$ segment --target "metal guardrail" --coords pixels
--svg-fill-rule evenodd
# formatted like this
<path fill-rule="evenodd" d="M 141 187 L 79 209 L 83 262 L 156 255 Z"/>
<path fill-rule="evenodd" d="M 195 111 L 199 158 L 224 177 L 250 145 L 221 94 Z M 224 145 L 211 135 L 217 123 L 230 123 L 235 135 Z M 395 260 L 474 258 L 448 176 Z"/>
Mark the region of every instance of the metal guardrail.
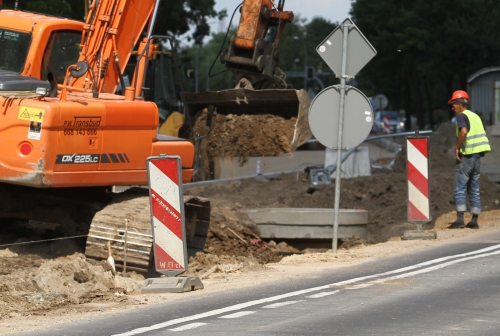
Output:
<path fill-rule="evenodd" d="M 422 131 L 415 131 L 398 133 L 386 134 L 369 137 L 364 140 L 367 141 L 371 141 L 379 139 L 406 136 L 404 137 L 422 135 L 422 136 L 426 135 L 430 135 L 434 132 L 431 130 L 424 130 Z M 310 143 L 317 143 L 320 142 L 316 139 L 311 139 L 307 142 Z"/>
<path fill-rule="evenodd" d="M 260 174 L 260 166 L 259 164 L 256 170 L 256 174 L 252 175 L 245 176 L 232 178 L 194 182 L 187 183 L 183 185 L 183 189 L 188 189 L 193 187 L 202 186 L 213 186 L 225 184 L 241 180 L 250 179 L 265 179 L 270 178 L 277 177 L 282 174 L 290 174 L 297 173 L 302 165 L 297 167 L 292 170 L 278 172 L 272 173 Z M 422 131 L 416 131 L 399 133 L 379 135 L 366 138 L 365 141 L 373 141 L 386 138 L 397 137 L 404 137 L 420 135 L 430 135 L 434 132 L 431 130 L 426 130 Z M 341 162 L 344 162 L 355 150 L 351 149 L 343 155 Z M 307 143 L 316 143 L 319 141 L 316 139 L 310 139 Z M 147 188 L 147 186 L 139 186 L 142 187 Z M 122 191 L 121 189 L 116 191 Z"/>

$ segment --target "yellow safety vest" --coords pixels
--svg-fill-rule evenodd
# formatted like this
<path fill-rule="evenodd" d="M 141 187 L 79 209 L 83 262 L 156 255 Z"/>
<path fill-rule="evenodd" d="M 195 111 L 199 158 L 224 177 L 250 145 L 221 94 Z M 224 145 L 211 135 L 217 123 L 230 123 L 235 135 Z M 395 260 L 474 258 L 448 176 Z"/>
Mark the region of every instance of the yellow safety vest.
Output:
<path fill-rule="evenodd" d="M 469 121 L 470 127 L 467 134 L 466 139 L 461 146 L 460 151 L 463 155 L 468 155 L 481 153 L 486 152 L 490 152 L 491 148 L 483 125 L 481 120 L 479 116 L 470 110 L 466 110 L 461 113 L 466 115 Z M 459 134 L 459 130 L 457 124 L 456 129 L 457 137 Z"/>

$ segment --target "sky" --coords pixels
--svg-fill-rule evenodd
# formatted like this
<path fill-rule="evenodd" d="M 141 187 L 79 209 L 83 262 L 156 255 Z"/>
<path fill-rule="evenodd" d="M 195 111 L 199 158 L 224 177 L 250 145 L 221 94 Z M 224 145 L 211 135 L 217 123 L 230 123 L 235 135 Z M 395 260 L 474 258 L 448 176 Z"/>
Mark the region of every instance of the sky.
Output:
<path fill-rule="evenodd" d="M 343 22 L 347 17 L 348 19 L 352 0 L 285 0 L 285 5 L 284 10 L 292 10 L 296 16 L 300 15 L 300 17 L 305 18 L 309 21 L 314 17 L 319 16 L 324 18 L 332 22 Z M 224 31 L 226 30 L 229 23 L 230 18 L 236 7 L 243 0 L 216 0 L 215 10 L 219 11 L 223 9 L 227 9 L 228 16 L 225 23 Z M 212 32 L 219 32 L 221 28 L 221 24 L 216 21 L 210 23 Z M 239 23 L 239 12 L 237 12 L 233 21 L 233 26 Z M 277 5 L 278 0 L 274 1 Z"/>

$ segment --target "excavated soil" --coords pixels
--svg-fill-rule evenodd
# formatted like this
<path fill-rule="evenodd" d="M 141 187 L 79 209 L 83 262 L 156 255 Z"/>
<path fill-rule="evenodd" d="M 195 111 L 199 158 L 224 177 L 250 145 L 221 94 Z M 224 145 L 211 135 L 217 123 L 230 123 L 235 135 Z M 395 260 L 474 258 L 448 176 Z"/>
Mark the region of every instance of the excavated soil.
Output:
<path fill-rule="evenodd" d="M 368 209 L 369 223 L 368 243 L 375 243 L 386 241 L 392 237 L 400 236 L 407 227 L 398 225 L 407 221 L 407 208 L 406 201 L 407 187 L 405 142 L 402 142 L 403 150 L 396 158 L 393 170 L 384 169 L 373 172 L 373 176 L 342 180 L 340 207 L 348 209 Z M 284 175 L 271 179 L 245 180 L 231 184 L 211 187 L 191 188 L 188 192 L 203 197 L 234 202 L 247 208 L 276 207 L 328 208 L 334 208 L 335 181 L 330 185 L 311 186 L 305 173 L 298 175 Z M 455 210 L 453 196 L 453 172 L 455 161 L 452 151 L 455 141 L 455 126 L 451 124 L 443 124 L 438 131 L 430 137 L 430 168 L 431 212 L 433 220 L 425 228 L 432 229 L 438 216 Z M 482 176 L 481 194 L 484 211 L 500 209 L 500 185 L 488 181 L 486 176 Z M 498 142 L 498 138 L 491 136 L 493 145 Z M 489 160 L 490 153 L 484 158 Z"/>
<path fill-rule="evenodd" d="M 0 321 L 11 318 L 39 315 L 63 314 L 94 310 L 98 307 L 145 304 L 133 294 L 139 293 L 144 276 L 134 273 L 113 275 L 108 264 L 87 259 L 81 253 L 80 247 L 70 239 L 28 244 L 29 241 L 46 239 L 49 235 L 41 230 L 30 231 L 26 228 L 17 232 L 17 239 L 12 232 L 0 237 L 0 261 Z M 186 193 L 211 198 L 212 210 L 207 242 L 203 251 L 189 259 L 189 274 L 195 274 L 204 279 L 216 273 L 229 273 L 259 269 L 262 265 L 281 261 L 283 255 L 300 252 L 281 241 L 264 241 L 259 238 L 258 228 L 242 210 L 246 208 L 273 207 L 292 207 L 333 208 L 335 184 L 329 185 L 311 186 L 305 172 L 298 175 L 284 175 L 272 179 L 246 180 L 222 186 L 189 188 Z M 340 246 L 346 251 L 368 245 L 383 242 L 399 240 L 404 230 L 415 227 L 407 223 L 405 150 L 397 157 L 393 171 L 386 170 L 374 171 L 371 177 L 342 180 L 340 204 L 341 208 L 366 209 L 369 213 L 368 236 L 366 242 L 354 236 Z M 444 230 L 448 221 L 453 221 L 453 173 L 454 159 L 450 152 L 455 140 L 453 125 L 444 125 L 431 138 L 431 205 L 433 221 L 426 225 L 426 229 Z M 256 119 L 248 124 L 261 129 L 262 143 L 245 134 L 247 129 L 237 127 L 239 118 L 233 117 L 235 129 L 241 129 L 240 136 L 231 139 L 233 145 L 226 144 L 228 140 L 216 142 L 224 145 L 216 145 L 215 137 L 230 136 L 222 129 L 212 134 L 214 143 L 208 146 L 214 155 L 233 155 L 243 157 L 249 156 L 270 138 L 263 127 L 271 123 L 264 116 L 241 118 L 241 122 Z M 499 186 L 482 177 L 481 195 L 484 211 L 500 209 Z M 262 145 L 262 148 L 274 148 L 273 154 L 280 153 L 284 141 L 276 140 L 273 145 Z M 281 124 L 271 126 L 274 131 L 289 129 Z M 246 146 L 247 151 L 235 151 L 232 146 Z M 228 122 L 218 125 L 232 125 Z M 491 143 L 499 142 L 497 137 Z M 285 134 L 273 138 L 279 139 Z"/>
<path fill-rule="evenodd" d="M 194 136 L 205 136 L 208 132 L 208 135 L 202 142 L 202 149 L 203 157 L 208 159 L 220 157 L 238 157 L 241 165 L 245 163 L 247 158 L 251 156 L 264 156 L 277 155 L 290 152 L 296 120 L 296 117 L 288 120 L 278 116 L 270 115 L 256 115 L 252 116 L 246 115 L 217 115 L 215 119 L 215 125 L 209 134 L 209 129 L 206 125 L 206 116 L 207 112 L 205 109 L 196 120 L 193 130 Z"/>
<path fill-rule="evenodd" d="M 114 276 L 105 262 L 96 262 L 86 259 L 84 255 L 77 253 L 64 257 L 53 259 L 45 259 L 36 254 L 15 253 L 9 249 L 0 250 L 0 321 L 9 318 L 24 316 L 44 316 L 54 309 L 62 308 L 67 311 L 75 311 L 75 308 L 93 310 L 86 306 L 90 303 L 108 303 L 118 305 L 135 304 L 134 298 L 126 294 L 139 291 L 140 287 L 139 281 L 143 280 L 143 277 L 134 273 L 130 273 L 125 277 L 120 275 Z"/>

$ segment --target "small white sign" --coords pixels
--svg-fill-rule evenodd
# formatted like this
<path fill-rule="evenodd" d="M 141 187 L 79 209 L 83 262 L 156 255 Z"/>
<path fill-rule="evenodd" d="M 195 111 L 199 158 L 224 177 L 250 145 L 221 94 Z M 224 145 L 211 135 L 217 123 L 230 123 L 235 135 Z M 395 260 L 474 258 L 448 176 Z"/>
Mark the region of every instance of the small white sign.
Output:
<path fill-rule="evenodd" d="M 36 121 L 30 121 L 28 136 L 29 139 L 38 140 L 40 140 L 41 136 L 42 126 L 42 122 Z"/>
<path fill-rule="evenodd" d="M 319 51 L 321 52 L 325 52 L 326 50 L 325 46 L 320 46 Z"/>
<path fill-rule="evenodd" d="M 373 121 L 372 120 L 372 118 L 370 117 L 366 117 L 366 121 L 369 122 Z"/>

